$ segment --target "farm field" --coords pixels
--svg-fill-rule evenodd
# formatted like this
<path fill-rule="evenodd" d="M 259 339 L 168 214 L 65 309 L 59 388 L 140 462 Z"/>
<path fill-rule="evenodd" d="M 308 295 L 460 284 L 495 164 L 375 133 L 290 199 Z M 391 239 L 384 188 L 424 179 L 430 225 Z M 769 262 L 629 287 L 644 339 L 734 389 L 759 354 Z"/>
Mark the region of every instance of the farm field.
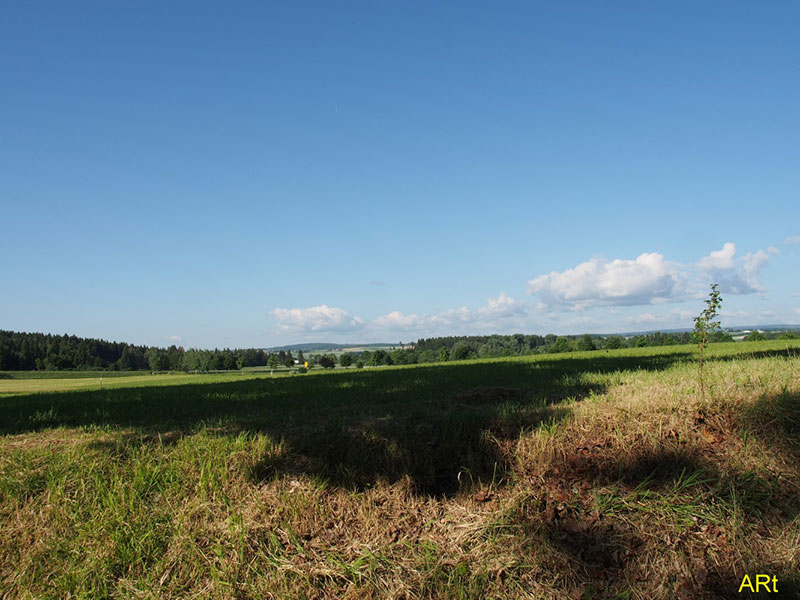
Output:
<path fill-rule="evenodd" d="M 236 370 L 229 373 L 197 374 L 187 373 L 142 374 L 133 372 L 126 375 L 111 375 L 92 373 L 87 376 L 75 376 L 81 372 L 70 373 L 71 377 L 54 377 L 48 376 L 40 378 L 33 377 L 31 372 L 25 372 L 25 377 L 15 378 L 0 378 L 0 397 L 4 396 L 45 392 L 78 391 L 154 386 L 168 386 L 198 383 L 218 383 L 269 376 L 269 373 L 243 373 Z M 57 372 L 45 372 L 49 375 Z"/>
<path fill-rule="evenodd" d="M 86 378 L 106 378 L 127 377 L 147 375 L 151 373 L 147 371 L 111 371 L 67 370 L 39 371 L 34 370 L 30 371 L 0 371 L 0 380 L 17 379 L 63 379 Z"/>
<path fill-rule="evenodd" d="M 699 393 L 696 349 L 687 346 L 548 355 L 270 377 L 241 375 L 146 375 L 103 381 L 103 388 L 69 392 L 70 379 L 38 380 L 39 389 L 6 388 L 26 380 L 0 379 L 0 531 L 0 598 L 625 598 L 734 598 L 745 574 L 768 573 L 778 578 L 779 598 L 800 596 L 800 347 L 793 341 L 713 344 L 707 350 L 705 395 Z"/>

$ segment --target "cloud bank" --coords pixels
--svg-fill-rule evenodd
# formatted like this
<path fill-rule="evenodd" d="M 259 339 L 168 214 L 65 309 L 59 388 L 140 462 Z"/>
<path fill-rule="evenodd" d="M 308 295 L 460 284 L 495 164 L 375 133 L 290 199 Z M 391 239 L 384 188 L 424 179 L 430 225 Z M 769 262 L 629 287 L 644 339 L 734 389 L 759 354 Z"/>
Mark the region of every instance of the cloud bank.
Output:
<path fill-rule="evenodd" d="M 490 331 L 502 328 L 507 322 L 526 317 L 527 310 L 523 304 L 502 292 L 496 297 L 487 299 L 487 304 L 476 309 L 464 307 L 447 310 L 432 314 L 408 314 L 395 310 L 380 316 L 371 321 L 367 321 L 340 308 L 323 305 L 307 308 L 277 308 L 268 312 L 277 323 L 279 332 L 298 335 L 314 333 L 339 333 L 356 332 L 368 336 L 378 336 L 399 333 L 421 335 L 444 335 L 454 332 L 472 332 L 478 330 Z"/>
<path fill-rule="evenodd" d="M 735 258 L 736 248 L 735 243 L 727 242 L 721 250 L 713 251 L 707 256 L 700 259 L 697 264 L 698 269 L 706 281 L 711 281 L 719 283 L 720 291 L 727 294 L 739 295 L 765 292 L 758 279 L 760 271 L 767 262 L 771 256 L 780 253 L 776 248 L 770 247 L 766 252 L 760 249 L 754 253 L 749 253 L 738 259 Z"/>
<path fill-rule="evenodd" d="M 628 306 L 661 303 L 671 298 L 679 287 L 679 279 L 676 268 L 665 260 L 660 253 L 643 253 L 634 260 L 617 259 L 609 262 L 599 258 L 594 258 L 571 269 L 539 276 L 528 283 L 528 293 L 538 296 L 543 304 L 552 309 L 568 308 L 580 311 L 595 306 Z"/>
<path fill-rule="evenodd" d="M 471 310 L 466 307 L 444 311 L 430 315 L 406 314 L 399 311 L 393 311 L 375 319 L 372 324 L 379 329 L 428 331 L 431 334 L 466 325 L 477 328 L 483 328 L 500 325 L 499 321 L 515 317 L 521 317 L 527 314 L 525 306 L 502 291 L 497 298 L 488 298 L 487 305 Z"/>
<path fill-rule="evenodd" d="M 752 294 L 764 296 L 765 290 L 760 281 L 761 271 L 779 251 L 773 247 L 738 256 L 734 242 L 727 242 L 722 247 L 689 264 L 670 261 L 658 252 L 645 252 L 633 259 L 619 258 L 611 260 L 594 257 L 571 268 L 539 275 L 527 282 L 527 292 L 538 300 L 530 306 L 502 292 L 477 308 L 460 307 L 432 313 L 410 313 L 394 310 L 368 320 L 342 309 L 324 304 L 306 308 L 276 308 L 268 312 L 277 324 L 276 334 L 288 334 L 297 339 L 318 337 L 325 333 L 357 333 L 360 339 L 385 341 L 401 334 L 402 338 L 511 332 L 568 333 L 621 331 L 668 327 L 689 327 L 697 307 L 679 306 L 684 302 L 695 302 L 707 296 L 709 283 L 716 281 L 725 297 Z M 750 318 L 755 315 L 732 314 L 734 318 Z M 636 312 L 634 307 L 649 307 Z"/>
<path fill-rule="evenodd" d="M 323 304 L 318 306 L 307 308 L 277 308 L 270 311 L 270 313 L 277 323 L 279 330 L 285 333 L 316 332 L 339 332 L 356 331 L 364 325 L 364 321 L 360 317 L 351 315 L 343 309 L 332 307 Z"/>
<path fill-rule="evenodd" d="M 618 307 L 662 304 L 666 302 L 679 302 L 704 294 L 709 282 L 719 282 L 721 292 L 732 296 L 764 292 L 759 280 L 760 271 L 772 256 L 780 252 L 772 247 L 736 258 L 736 244 L 729 242 L 690 265 L 666 261 L 660 253 L 643 253 L 633 260 L 617 259 L 611 261 L 595 258 L 564 271 L 541 275 L 528 282 L 528 293 L 538 297 L 543 309 L 552 311 L 581 310 L 603 306 Z"/>

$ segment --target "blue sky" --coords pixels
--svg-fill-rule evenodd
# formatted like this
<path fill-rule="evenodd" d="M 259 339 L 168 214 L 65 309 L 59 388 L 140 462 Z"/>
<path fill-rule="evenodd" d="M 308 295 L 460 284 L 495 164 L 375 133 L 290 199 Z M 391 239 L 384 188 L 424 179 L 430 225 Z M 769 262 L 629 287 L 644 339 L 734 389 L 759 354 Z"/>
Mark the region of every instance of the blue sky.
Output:
<path fill-rule="evenodd" d="M 0 20 L 0 329 L 74 334 L 156 345 L 179 343 L 187 347 L 266 346 L 306 340 L 405 341 L 436 335 L 479 333 L 575 333 L 690 327 L 712 280 L 721 282 L 724 325 L 800 321 L 800 115 L 799 4 L 792 2 L 634 2 L 496 3 L 358 2 L 333 3 L 75 2 L 5 3 Z"/>

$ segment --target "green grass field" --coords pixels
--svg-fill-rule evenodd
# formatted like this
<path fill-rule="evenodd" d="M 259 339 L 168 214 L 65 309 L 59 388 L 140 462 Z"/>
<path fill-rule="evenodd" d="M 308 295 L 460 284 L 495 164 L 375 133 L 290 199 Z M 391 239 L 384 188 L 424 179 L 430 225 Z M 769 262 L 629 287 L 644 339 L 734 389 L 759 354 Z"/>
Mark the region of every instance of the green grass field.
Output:
<path fill-rule="evenodd" d="M 41 380 L 38 391 L 2 387 L 24 381 L 0 379 L 0 511 L 0 598 L 734 598 L 744 573 L 774 573 L 786 598 L 800 595 L 800 359 L 785 341 L 711 345 L 706 365 L 708 389 L 704 400 L 698 394 L 696 352 L 689 346 L 539 356 L 271 377 L 166 375 L 120 378 L 98 390 L 68 391 L 69 380 Z"/>
<path fill-rule="evenodd" d="M 102 390 L 106 389 L 180 385 L 187 384 L 231 382 L 260 377 L 269 376 L 269 373 L 244 373 L 237 371 L 229 373 L 201 374 L 169 373 L 159 374 L 142 373 L 112 376 L 92 374 L 90 376 L 61 378 L 51 377 L 35 378 L 29 375 L 19 378 L 0 379 L 0 396 L 4 396 L 48 392 Z"/>
<path fill-rule="evenodd" d="M 87 378 L 107 378 L 126 377 L 148 375 L 149 371 L 85 371 L 81 370 L 71 371 L 37 371 L 0 371 L 0 381 L 11 379 L 64 379 Z"/>

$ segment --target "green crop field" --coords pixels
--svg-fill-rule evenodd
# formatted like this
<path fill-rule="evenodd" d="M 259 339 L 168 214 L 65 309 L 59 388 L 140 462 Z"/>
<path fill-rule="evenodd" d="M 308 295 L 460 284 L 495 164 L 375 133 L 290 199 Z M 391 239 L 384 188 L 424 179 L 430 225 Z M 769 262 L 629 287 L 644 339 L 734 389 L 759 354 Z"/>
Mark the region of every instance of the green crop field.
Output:
<path fill-rule="evenodd" d="M 778 579 L 779 597 L 798 597 L 800 587 L 800 347 L 779 341 L 710 345 L 704 398 L 699 395 L 695 349 L 685 346 L 565 354 L 287 375 L 144 375 L 97 382 L 93 379 L 0 379 L 0 514 L 0 598 L 720 598 L 735 597 L 744 574 L 769 573 Z"/>

